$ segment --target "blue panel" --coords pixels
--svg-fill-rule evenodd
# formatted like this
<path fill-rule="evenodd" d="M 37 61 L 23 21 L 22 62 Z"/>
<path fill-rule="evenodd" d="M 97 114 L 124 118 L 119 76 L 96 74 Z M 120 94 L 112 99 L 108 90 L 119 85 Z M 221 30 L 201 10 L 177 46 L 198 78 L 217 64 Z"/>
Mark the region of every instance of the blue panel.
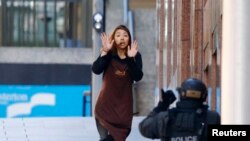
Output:
<path fill-rule="evenodd" d="M 84 111 L 83 109 L 84 113 L 83 112 L 84 116 L 91 116 L 91 96 L 85 96 L 84 99 Z"/>
<path fill-rule="evenodd" d="M 217 87 L 216 92 L 216 111 L 219 113 L 221 113 L 221 92 L 219 87 Z"/>
<path fill-rule="evenodd" d="M 39 85 L 0 85 L 0 117 L 31 117 L 54 116 L 83 116 L 83 95 L 86 91 L 90 92 L 90 86 L 86 85 L 51 85 L 47 86 Z"/>
<path fill-rule="evenodd" d="M 208 89 L 208 95 L 207 99 L 209 108 L 211 111 L 211 102 L 212 92 L 212 88 L 210 86 Z"/>

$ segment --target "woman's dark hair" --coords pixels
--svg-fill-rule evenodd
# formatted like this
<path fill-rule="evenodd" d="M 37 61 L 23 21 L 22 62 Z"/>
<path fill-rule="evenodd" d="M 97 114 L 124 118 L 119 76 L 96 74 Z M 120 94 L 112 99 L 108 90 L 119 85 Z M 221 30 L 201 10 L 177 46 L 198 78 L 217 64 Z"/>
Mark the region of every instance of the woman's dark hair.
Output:
<path fill-rule="evenodd" d="M 113 40 L 115 36 L 116 31 L 120 29 L 126 31 L 128 34 L 129 38 L 128 45 L 130 46 L 132 41 L 131 40 L 131 35 L 129 29 L 124 25 L 120 25 L 116 27 L 111 35 L 111 40 Z M 117 48 L 115 46 L 115 42 L 112 48 L 112 52 L 116 54 L 117 54 Z M 126 49 L 127 51 L 127 46 Z"/>

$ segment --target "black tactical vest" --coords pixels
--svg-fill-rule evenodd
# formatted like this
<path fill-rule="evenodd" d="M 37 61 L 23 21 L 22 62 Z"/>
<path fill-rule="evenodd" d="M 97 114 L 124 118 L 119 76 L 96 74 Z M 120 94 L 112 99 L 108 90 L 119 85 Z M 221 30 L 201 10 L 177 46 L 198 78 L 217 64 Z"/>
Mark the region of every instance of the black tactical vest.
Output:
<path fill-rule="evenodd" d="M 186 109 L 174 108 L 169 111 L 169 116 L 168 125 L 166 131 L 166 135 L 167 140 L 172 141 L 204 141 L 205 139 L 207 122 L 206 121 L 207 109 L 200 109 L 202 108 L 196 109 Z"/>

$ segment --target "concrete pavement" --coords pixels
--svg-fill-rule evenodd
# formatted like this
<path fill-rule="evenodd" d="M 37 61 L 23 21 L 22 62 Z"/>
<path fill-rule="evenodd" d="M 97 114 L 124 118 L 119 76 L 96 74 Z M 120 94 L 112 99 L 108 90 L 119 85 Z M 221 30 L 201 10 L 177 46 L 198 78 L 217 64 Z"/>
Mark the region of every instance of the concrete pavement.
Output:
<path fill-rule="evenodd" d="M 98 141 L 98 133 L 95 124 L 94 117 L 46 117 L 42 118 L 0 118 L 0 141 Z M 134 117 L 133 120 L 131 133 L 127 139 L 127 141 L 150 141 L 150 139 L 147 139 L 142 136 L 141 135 L 138 130 L 138 123 L 145 117 Z M 153 141 L 159 141 L 158 139 Z"/>

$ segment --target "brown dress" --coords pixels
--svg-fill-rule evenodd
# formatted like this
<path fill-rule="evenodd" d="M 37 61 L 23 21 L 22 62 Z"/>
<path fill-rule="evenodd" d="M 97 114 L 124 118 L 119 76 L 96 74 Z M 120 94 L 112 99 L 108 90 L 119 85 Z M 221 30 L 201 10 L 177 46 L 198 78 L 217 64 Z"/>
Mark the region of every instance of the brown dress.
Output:
<path fill-rule="evenodd" d="M 132 86 L 133 82 L 128 73 L 128 68 L 127 64 L 123 64 L 114 59 L 112 59 L 107 69 L 104 74 L 103 78 L 103 82 L 101 90 L 95 107 L 95 115 L 97 119 L 111 134 L 115 141 L 125 141 L 130 132 L 131 128 L 133 113 L 133 107 Z"/>

